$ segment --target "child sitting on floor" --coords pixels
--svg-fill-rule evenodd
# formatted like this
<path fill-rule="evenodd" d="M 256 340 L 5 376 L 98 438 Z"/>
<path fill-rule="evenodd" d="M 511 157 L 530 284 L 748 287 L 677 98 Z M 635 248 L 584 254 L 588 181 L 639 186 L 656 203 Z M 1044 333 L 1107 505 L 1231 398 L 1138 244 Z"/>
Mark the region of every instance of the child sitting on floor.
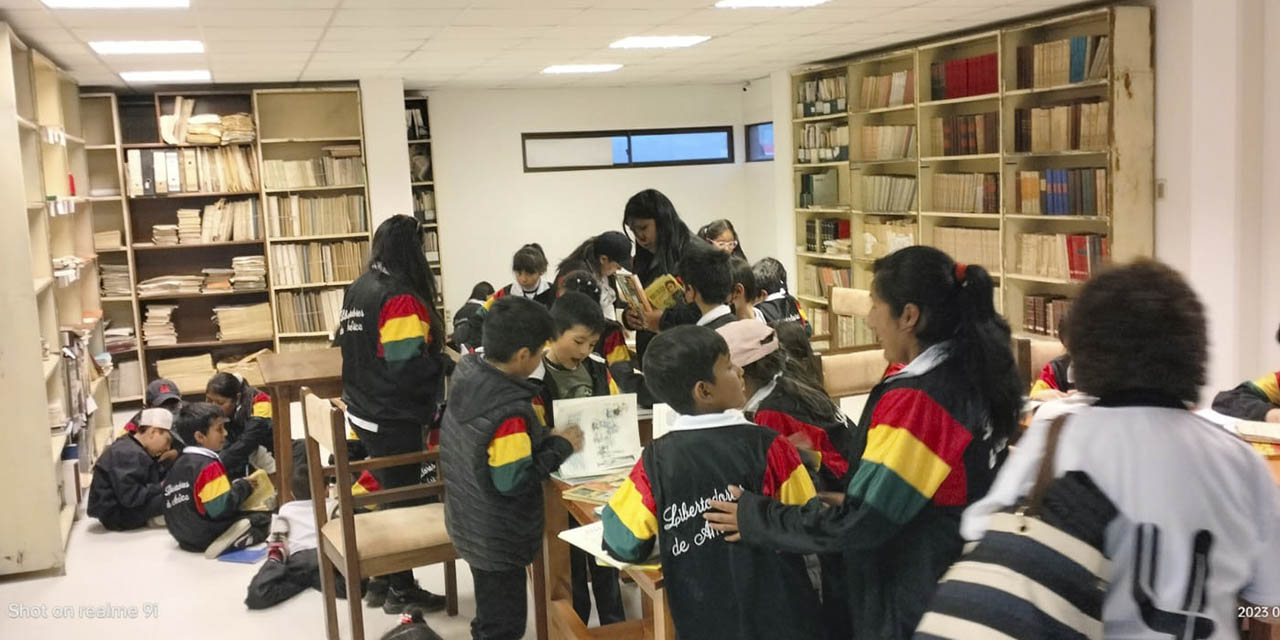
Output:
<path fill-rule="evenodd" d="M 107 530 L 120 531 L 141 528 L 153 520 L 159 525 L 164 508 L 164 472 L 158 458 L 170 450 L 173 416 L 166 408 L 144 409 L 136 420 L 135 430 L 117 439 L 101 455 L 94 466 L 88 497 L 87 514 L 98 519 Z"/>

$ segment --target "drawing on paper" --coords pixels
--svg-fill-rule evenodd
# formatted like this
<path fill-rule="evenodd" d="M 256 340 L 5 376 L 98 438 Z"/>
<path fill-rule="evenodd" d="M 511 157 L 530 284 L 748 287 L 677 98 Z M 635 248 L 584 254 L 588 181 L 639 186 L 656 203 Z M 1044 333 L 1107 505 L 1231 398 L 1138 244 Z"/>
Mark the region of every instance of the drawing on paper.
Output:
<path fill-rule="evenodd" d="M 640 455 L 641 449 L 638 426 L 636 396 L 632 394 L 563 400 L 557 400 L 552 404 L 557 428 L 575 424 L 583 430 L 584 442 L 582 450 L 571 455 L 560 468 L 561 475 L 566 478 L 576 478 L 596 476 L 633 465 Z"/>

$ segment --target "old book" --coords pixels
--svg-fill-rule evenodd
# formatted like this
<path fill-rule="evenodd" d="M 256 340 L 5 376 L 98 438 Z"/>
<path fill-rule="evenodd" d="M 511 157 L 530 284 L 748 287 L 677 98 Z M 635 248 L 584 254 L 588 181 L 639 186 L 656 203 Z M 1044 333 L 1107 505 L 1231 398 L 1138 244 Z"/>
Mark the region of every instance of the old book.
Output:
<path fill-rule="evenodd" d="M 553 407 L 557 428 L 576 424 L 583 432 L 584 440 L 582 449 L 569 457 L 560 467 L 560 474 L 566 478 L 580 478 L 597 476 L 620 469 L 629 469 L 639 457 L 641 451 L 635 393 L 554 401 Z"/>

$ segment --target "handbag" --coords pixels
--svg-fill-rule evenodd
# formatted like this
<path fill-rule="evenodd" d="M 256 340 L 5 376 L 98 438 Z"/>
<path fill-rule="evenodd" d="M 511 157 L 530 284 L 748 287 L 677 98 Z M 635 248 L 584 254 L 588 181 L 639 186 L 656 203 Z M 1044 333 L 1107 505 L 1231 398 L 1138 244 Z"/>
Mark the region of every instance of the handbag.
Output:
<path fill-rule="evenodd" d="M 1058 416 L 1050 426 L 1045 456 L 1031 492 L 1013 507 L 992 515 L 986 532 L 976 545 L 949 569 L 942 579 L 913 637 L 923 639 L 1015 638 L 1020 639 L 1082 639 L 1103 637 L 1102 608 L 1107 594 L 1110 562 L 1103 549 L 1107 525 L 1118 515 L 1114 504 L 1083 471 L 1071 471 L 1055 479 L 1054 461 L 1065 416 Z"/>

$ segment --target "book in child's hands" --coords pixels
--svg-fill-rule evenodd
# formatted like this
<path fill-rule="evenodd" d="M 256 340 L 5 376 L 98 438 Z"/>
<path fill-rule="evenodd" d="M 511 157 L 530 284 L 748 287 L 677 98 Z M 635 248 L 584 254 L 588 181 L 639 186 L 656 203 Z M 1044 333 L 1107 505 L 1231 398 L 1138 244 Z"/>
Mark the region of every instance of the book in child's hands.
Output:
<path fill-rule="evenodd" d="M 274 485 L 266 471 L 258 469 L 247 477 L 255 489 L 244 501 L 241 506 L 241 511 L 273 511 L 277 505 L 277 499 Z"/>
<path fill-rule="evenodd" d="M 651 571 L 661 570 L 661 563 L 660 558 L 656 552 L 661 546 L 655 544 L 655 554 L 648 562 L 641 564 L 631 564 L 617 560 L 610 556 L 603 546 L 603 522 L 598 520 L 589 524 L 564 530 L 559 533 L 558 537 L 573 546 L 583 550 L 592 555 L 600 566 L 609 566 L 619 569 L 636 568 Z"/>
<path fill-rule="evenodd" d="M 663 274 L 652 282 L 648 287 L 644 289 L 644 294 L 653 310 L 666 310 L 684 300 L 684 290 L 679 281 L 673 276 L 669 274 Z"/>
<path fill-rule="evenodd" d="M 633 466 L 641 454 L 636 399 L 636 394 L 624 394 L 553 401 L 553 412 L 556 427 L 577 426 L 583 431 L 583 445 L 581 450 L 572 454 L 560 467 L 561 476 L 569 479 L 594 477 Z"/>
<path fill-rule="evenodd" d="M 1235 423 L 1235 428 L 1240 437 L 1247 441 L 1276 444 L 1280 444 L 1280 424 L 1276 423 L 1242 420 Z"/>
<path fill-rule="evenodd" d="M 630 471 L 616 473 L 575 485 L 562 492 L 562 499 L 598 505 L 605 505 L 625 481 Z"/>
<path fill-rule="evenodd" d="M 640 311 L 649 311 L 653 309 L 637 276 L 629 273 L 620 272 L 614 276 L 619 298 L 633 310 Z"/>

